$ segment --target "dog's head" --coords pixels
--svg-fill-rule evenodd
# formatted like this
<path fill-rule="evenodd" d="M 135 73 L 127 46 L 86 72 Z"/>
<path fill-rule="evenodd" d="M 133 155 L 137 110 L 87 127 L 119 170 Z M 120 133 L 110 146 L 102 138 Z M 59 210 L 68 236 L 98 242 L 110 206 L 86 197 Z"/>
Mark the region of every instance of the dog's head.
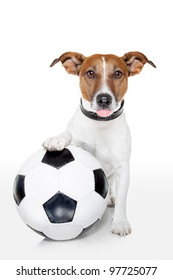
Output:
<path fill-rule="evenodd" d="M 69 74 L 78 75 L 80 79 L 80 87 L 83 99 L 83 102 L 86 109 L 97 113 L 99 116 L 106 117 L 110 115 L 119 108 L 121 102 L 127 90 L 128 84 L 128 77 L 134 75 L 139 74 L 143 67 L 145 63 L 148 63 L 154 67 L 156 67 L 153 62 L 147 59 L 145 55 L 139 52 L 130 52 L 121 57 L 115 55 L 109 54 L 105 55 L 97 54 L 87 57 L 79 53 L 73 52 L 66 52 L 52 62 L 51 67 L 60 61 L 66 70 Z"/>

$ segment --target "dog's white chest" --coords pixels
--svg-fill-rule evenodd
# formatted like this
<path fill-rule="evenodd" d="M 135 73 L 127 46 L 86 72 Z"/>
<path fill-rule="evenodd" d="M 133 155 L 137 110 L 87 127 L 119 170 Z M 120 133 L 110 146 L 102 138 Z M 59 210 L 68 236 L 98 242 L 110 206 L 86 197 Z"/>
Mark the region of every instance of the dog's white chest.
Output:
<path fill-rule="evenodd" d="M 105 169 L 108 165 L 111 168 L 112 165 L 118 165 L 121 161 L 129 159 L 131 146 L 130 139 L 130 133 L 125 119 L 125 115 L 123 114 L 119 117 L 117 119 L 105 122 L 92 120 L 83 115 L 79 108 L 76 113 L 69 123 L 68 128 L 72 135 L 72 143 L 88 151 L 98 158 Z"/>

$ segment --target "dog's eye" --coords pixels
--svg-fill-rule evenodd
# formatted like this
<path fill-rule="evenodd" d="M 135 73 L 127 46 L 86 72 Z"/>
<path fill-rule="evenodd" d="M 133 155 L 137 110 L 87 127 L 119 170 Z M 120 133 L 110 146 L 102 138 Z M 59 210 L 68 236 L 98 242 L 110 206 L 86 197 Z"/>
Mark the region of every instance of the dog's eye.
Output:
<path fill-rule="evenodd" d="M 122 72 L 120 70 L 116 70 L 114 74 L 115 79 L 120 79 L 122 76 Z"/>
<path fill-rule="evenodd" d="M 95 72 L 93 70 L 89 70 L 86 72 L 86 76 L 90 79 L 96 78 L 95 77 Z"/>

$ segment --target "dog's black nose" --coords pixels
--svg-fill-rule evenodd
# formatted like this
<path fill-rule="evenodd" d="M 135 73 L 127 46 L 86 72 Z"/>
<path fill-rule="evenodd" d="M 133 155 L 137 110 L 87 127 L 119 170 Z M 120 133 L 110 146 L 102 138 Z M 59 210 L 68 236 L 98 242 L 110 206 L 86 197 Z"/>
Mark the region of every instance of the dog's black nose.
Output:
<path fill-rule="evenodd" d="M 112 97 L 108 94 L 102 93 L 104 94 L 99 94 L 96 99 L 98 105 L 104 109 L 104 108 L 108 108 L 111 103 L 112 103 Z"/>

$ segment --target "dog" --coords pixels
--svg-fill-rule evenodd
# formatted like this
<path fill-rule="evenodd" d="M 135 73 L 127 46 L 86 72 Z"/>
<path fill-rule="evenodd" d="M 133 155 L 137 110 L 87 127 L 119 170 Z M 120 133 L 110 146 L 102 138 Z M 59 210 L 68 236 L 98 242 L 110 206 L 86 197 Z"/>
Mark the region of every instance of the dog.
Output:
<path fill-rule="evenodd" d="M 51 67 L 53 67 L 56 63 L 61 62 L 65 69 L 69 74 L 78 75 L 80 83 L 80 88 L 82 96 L 80 104 L 76 112 L 73 117 L 69 122 L 66 129 L 63 133 L 56 137 L 49 138 L 43 143 L 43 147 L 49 151 L 62 150 L 69 144 L 78 146 L 86 150 L 95 156 L 101 164 L 107 177 L 109 186 L 109 197 L 108 206 L 116 208 L 114 210 L 111 232 L 121 236 L 125 236 L 131 233 L 131 228 L 126 215 L 126 200 L 129 184 L 130 171 L 129 162 L 131 150 L 131 138 L 129 128 L 126 122 L 125 115 L 123 111 L 124 105 L 124 96 L 128 87 L 128 77 L 135 75 L 140 73 L 145 63 L 149 63 L 151 66 L 156 67 L 153 62 L 149 60 L 143 53 L 137 52 L 128 52 L 121 57 L 111 54 L 104 55 L 100 54 L 95 54 L 87 57 L 80 53 L 72 52 L 66 52 L 52 62 Z"/>

